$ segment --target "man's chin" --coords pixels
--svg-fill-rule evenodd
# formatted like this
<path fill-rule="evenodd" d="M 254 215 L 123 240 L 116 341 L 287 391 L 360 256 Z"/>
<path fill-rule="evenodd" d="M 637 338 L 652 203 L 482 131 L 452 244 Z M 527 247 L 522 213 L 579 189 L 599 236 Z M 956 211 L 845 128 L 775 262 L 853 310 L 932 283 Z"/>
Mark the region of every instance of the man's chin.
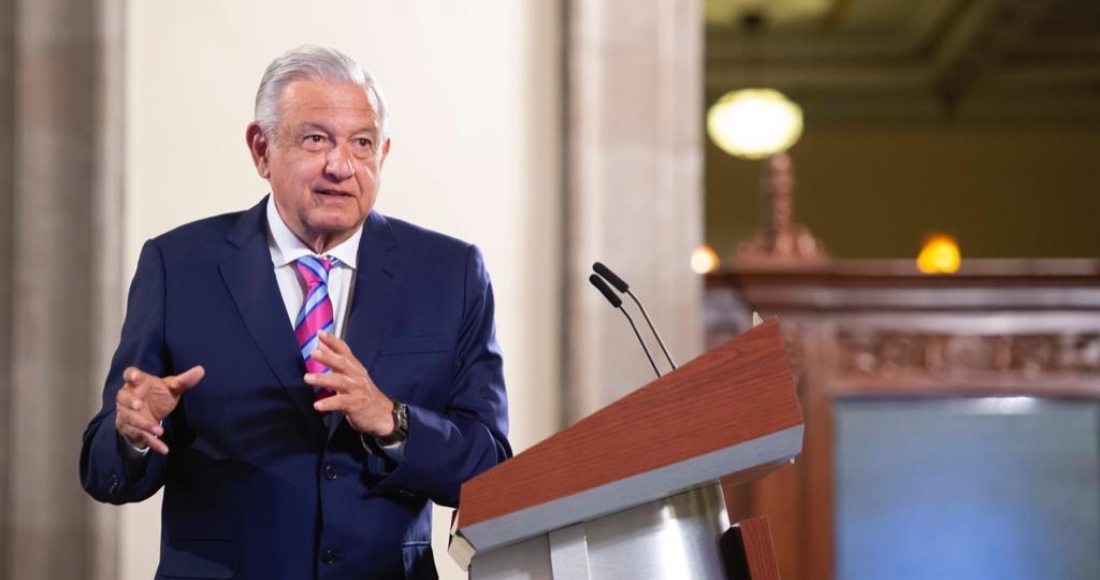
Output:
<path fill-rule="evenodd" d="M 332 239 L 343 239 L 352 234 L 363 222 L 366 216 L 358 216 L 341 215 L 339 216 L 318 216 L 308 224 L 310 230 L 314 232 L 320 237 Z"/>

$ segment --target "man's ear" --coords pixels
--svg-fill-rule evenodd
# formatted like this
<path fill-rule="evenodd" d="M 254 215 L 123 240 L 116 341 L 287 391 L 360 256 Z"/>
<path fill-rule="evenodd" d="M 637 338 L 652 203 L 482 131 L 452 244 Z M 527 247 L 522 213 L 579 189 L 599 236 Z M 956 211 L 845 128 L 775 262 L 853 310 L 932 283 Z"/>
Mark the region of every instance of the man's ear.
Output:
<path fill-rule="evenodd" d="M 246 141 L 255 166 L 260 177 L 268 180 L 270 176 L 270 162 L 269 158 L 270 144 L 267 137 L 257 122 L 254 121 L 247 126 L 246 131 Z"/>
<path fill-rule="evenodd" d="M 382 167 L 388 154 L 390 150 L 391 142 L 390 138 L 386 138 L 384 141 L 381 152 L 381 157 L 379 161 L 379 168 Z"/>

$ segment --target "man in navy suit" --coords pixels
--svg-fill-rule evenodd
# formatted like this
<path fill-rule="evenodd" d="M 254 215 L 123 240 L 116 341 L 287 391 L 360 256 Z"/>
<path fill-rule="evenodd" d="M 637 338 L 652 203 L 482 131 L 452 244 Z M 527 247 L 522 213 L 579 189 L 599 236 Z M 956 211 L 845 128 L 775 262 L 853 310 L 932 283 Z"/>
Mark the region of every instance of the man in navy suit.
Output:
<path fill-rule="evenodd" d="M 373 78 L 351 59 L 331 49 L 300 47 L 274 60 L 265 73 L 256 98 L 256 118 L 245 134 L 258 173 L 270 183 L 272 193 L 253 208 L 188 224 L 145 243 L 131 287 L 125 321 L 103 394 L 103 406 L 84 433 L 80 470 L 83 486 L 97 500 L 118 504 L 143 500 L 164 487 L 159 578 L 436 578 L 430 543 L 430 501 L 456 506 L 460 484 L 510 457 L 501 355 L 495 338 L 493 293 L 479 252 L 474 246 L 374 212 L 380 173 L 390 147 L 385 100 Z"/>

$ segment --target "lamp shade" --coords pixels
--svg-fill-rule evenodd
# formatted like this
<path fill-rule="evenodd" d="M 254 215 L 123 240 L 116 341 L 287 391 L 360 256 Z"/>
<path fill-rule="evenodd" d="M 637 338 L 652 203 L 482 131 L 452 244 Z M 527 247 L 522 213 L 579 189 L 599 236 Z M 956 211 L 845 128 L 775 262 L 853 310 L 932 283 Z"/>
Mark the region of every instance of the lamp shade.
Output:
<path fill-rule="evenodd" d="M 796 142 L 802 133 L 803 123 L 801 108 L 776 90 L 756 88 L 729 92 L 710 107 L 707 116 L 707 130 L 710 137 L 718 146 L 731 155 L 748 159 L 761 159 L 786 150 Z"/>

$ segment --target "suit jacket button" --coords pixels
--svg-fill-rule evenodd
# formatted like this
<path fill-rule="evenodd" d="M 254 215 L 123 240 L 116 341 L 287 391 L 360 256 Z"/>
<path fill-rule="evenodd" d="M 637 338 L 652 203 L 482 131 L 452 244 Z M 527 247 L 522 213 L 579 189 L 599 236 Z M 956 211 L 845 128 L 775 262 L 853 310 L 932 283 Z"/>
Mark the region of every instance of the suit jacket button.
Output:
<path fill-rule="evenodd" d="M 326 465 L 324 469 L 324 475 L 326 479 L 331 480 L 335 480 L 337 477 L 337 469 L 332 465 Z"/>
<path fill-rule="evenodd" d="M 323 564 L 327 565 L 331 565 L 335 563 L 337 559 L 337 553 L 333 550 L 330 549 L 325 551 L 322 557 Z"/>

